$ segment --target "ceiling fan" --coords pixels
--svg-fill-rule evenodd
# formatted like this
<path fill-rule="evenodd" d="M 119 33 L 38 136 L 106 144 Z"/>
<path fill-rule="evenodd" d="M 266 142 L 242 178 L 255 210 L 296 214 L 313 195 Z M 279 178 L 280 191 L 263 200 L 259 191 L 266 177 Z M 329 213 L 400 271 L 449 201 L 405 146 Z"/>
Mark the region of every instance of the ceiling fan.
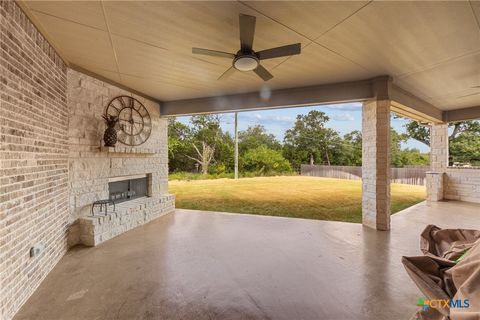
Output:
<path fill-rule="evenodd" d="M 301 44 L 299 43 L 273 48 L 256 52 L 252 49 L 253 44 L 256 20 L 254 16 L 239 14 L 240 40 L 241 49 L 235 54 L 220 51 L 198 48 L 193 48 L 191 53 L 225 58 L 232 59 L 232 66 L 221 75 L 218 79 L 224 79 L 232 75 L 236 70 L 244 72 L 253 71 L 261 78 L 265 81 L 269 81 L 274 76 L 260 64 L 261 60 L 300 54 L 301 50 Z"/>

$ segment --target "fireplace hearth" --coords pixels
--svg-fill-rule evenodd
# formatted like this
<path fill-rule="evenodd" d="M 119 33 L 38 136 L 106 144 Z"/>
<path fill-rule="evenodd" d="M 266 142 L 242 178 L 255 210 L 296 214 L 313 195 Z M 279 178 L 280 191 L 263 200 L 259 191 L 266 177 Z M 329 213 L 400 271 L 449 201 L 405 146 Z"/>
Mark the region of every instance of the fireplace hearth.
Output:
<path fill-rule="evenodd" d="M 148 184 L 147 177 L 142 177 L 140 178 L 126 179 L 118 181 L 109 182 L 109 199 L 114 201 L 116 203 L 132 200 L 137 198 L 144 197 L 148 195 Z"/>

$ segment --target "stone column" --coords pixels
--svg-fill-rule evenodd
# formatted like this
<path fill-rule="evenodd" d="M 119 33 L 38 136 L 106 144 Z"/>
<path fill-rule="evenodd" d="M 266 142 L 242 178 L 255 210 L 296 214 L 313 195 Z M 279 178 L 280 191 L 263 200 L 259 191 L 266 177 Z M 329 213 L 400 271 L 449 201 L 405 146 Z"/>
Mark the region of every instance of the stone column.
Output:
<path fill-rule="evenodd" d="M 430 159 L 431 171 L 436 172 L 444 172 L 448 165 L 448 159 L 449 155 L 448 150 L 449 149 L 448 142 L 448 124 L 431 124 L 430 139 Z"/>
<path fill-rule="evenodd" d="M 441 201 L 444 197 L 444 173 L 440 172 L 426 172 L 426 186 L 427 192 L 426 203 L 429 207 L 433 202 Z"/>
<path fill-rule="evenodd" d="M 432 124 L 430 131 L 430 163 L 431 171 L 426 173 L 427 202 L 426 200 L 427 205 L 431 205 L 432 202 L 441 201 L 444 197 L 444 179 L 445 171 L 448 166 L 448 159 L 449 155 L 448 151 L 449 147 L 448 140 L 448 124 Z"/>
<path fill-rule="evenodd" d="M 363 105 L 362 134 L 362 219 L 363 225 L 380 230 L 390 230 L 390 104 L 390 100 L 379 100 L 377 101 L 366 101 Z"/>

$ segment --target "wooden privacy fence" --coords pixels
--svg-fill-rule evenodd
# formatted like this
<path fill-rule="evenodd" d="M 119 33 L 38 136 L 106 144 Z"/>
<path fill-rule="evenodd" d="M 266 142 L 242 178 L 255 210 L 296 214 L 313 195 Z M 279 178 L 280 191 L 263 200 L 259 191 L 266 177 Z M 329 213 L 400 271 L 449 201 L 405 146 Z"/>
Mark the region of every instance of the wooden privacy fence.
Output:
<path fill-rule="evenodd" d="M 338 166 L 316 165 L 307 165 L 301 164 L 301 175 L 306 176 L 325 177 L 341 179 L 360 180 L 362 176 L 362 167 L 358 166 Z M 428 166 L 420 166 L 417 167 L 391 168 L 391 182 L 395 183 L 417 185 L 425 185 L 425 180 L 426 172 L 430 170 Z"/>

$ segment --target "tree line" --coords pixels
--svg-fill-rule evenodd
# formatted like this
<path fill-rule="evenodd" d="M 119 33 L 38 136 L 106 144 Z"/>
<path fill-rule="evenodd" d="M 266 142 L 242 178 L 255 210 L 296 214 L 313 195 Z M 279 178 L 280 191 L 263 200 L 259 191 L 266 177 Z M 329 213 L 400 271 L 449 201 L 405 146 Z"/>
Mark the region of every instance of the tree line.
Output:
<path fill-rule="evenodd" d="M 342 136 L 339 132 L 326 126 L 330 119 L 324 112 L 313 110 L 305 115 L 298 115 L 292 127 L 286 131 L 282 142 L 260 125 L 252 125 L 238 133 L 239 153 L 239 167 L 241 174 L 250 173 L 257 175 L 281 174 L 298 171 L 301 164 L 351 165 L 360 166 L 362 162 L 362 133 L 356 130 Z M 234 137 L 220 127 L 220 115 L 199 115 L 191 117 L 188 126 L 170 117 L 168 126 L 169 158 L 169 168 L 171 172 L 200 172 L 204 174 L 222 174 L 234 172 Z M 414 148 L 402 148 L 401 144 L 411 137 L 428 145 L 429 134 L 428 128 L 413 121 L 406 124 L 407 133 L 399 133 L 391 128 L 391 165 L 395 167 L 429 165 L 429 155 Z M 453 156 L 457 159 L 465 160 L 468 154 L 472 158 L 469 150 L 474 149 L 477 155 L 480 151 L 480 126 L 477 121 L 457 126 L 452 135 Z"/>
<path fill-rule="evenodd" d="M 463 165 L 480 166 L 480 122 L 477 120 L 472 120 L 470 121 L 465 121 L 449 123 L 449 164 L 462 166 Z M 430 128 L 415 121 L 410 121 L 406 124 L 407 136 L 408 136 L 421 142 L 428 146 L 430 145 Z"/>

